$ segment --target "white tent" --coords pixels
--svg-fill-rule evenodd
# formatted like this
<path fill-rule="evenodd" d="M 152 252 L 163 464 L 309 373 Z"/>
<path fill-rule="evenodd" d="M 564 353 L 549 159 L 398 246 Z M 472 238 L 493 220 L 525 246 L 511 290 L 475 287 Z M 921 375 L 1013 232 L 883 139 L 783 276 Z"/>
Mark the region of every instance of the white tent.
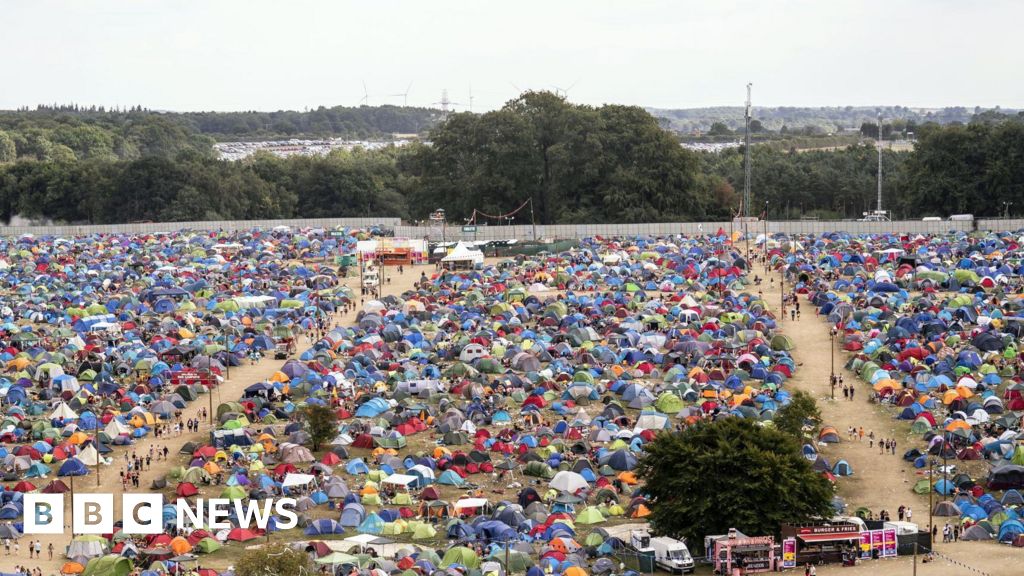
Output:
<path fill-rule="evenodd" d="M 115 419 L 113 419 L 104 427 L 103 431 L 111 438 L 116 438 L 117 436 L 130 434 L 132 430 L 127 426 Z"/>
<path fill-rule="evenodd" d="M 94 446 L 90 444 L 80 451 L 76 458 L 87 466 L 95 466 L 99 463 L 107 464 L 101 458 Z"/>
<path fill-rule="evenodd" d="M 459 242 L 451 252 L 442 259 L 442 263 L 454 266 L 464 266 L 471 267 L 484 262 L 484 256 L 482 252 L 472 249 L 463 242 Z"/>
<path fill-rule="evenodd" d="M 471 362 L 479 358 L 483 358 L 489 356 L 489 350 L 480 344 L 472 343 L 464 347 L 460 353 L 459 358 L 461 362 Z"/>
<path fill-rule="evenodd" d="M 559 471 L 552 479 L 549 484 L 553 489 L 572 494 L 581 489 L 587 488 L 589 485 L 584 477 L 576 472 L 568 471 Z"/>
<path fill-rule="evenodd" d="M 252 296 L 238 297 L 234 298 L 235 303 L 241 308 L 263 308 L 276 299 L 272 297 L 264 295 Z"/>
<path fill-rule="evenodd" d="M 61 402 L 59 406 L 50 413 L 49 419 L 62 419 L 66 420 L 78 418 L 78 414 L 73 411 L 65 402 Z"/>

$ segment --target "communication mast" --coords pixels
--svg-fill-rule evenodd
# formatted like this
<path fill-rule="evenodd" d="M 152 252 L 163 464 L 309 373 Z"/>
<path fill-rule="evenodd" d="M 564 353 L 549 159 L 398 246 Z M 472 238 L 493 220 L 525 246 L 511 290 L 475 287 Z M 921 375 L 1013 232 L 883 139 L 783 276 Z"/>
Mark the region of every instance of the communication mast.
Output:
<path fill-rule="evenodd" d="M 877 205 L 876 212 L 881 215 L 883 210 L 882 199 L 882 135 L 882 115 L 878 114 L 878 157 L 877 180 Z"/>
<path fill-rule="evenodd" d="M 745 141 L 744 152 L 744 179 L 743 214 L 746 220 L 750 217 L 751 191 L 750 139 L 750 129 L 752 105 L 751 100 L 751 95 L 752 83 L 747 83 L 747 96 L 745 110 L 745 133 L 744 137 Z"/>

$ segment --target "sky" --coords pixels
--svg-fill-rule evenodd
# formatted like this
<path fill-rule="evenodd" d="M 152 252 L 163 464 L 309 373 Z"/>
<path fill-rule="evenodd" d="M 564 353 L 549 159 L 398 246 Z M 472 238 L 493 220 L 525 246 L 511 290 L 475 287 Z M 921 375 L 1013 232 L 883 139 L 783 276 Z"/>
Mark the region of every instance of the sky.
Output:
<path fill-rule="evenodd" d="M 0 35 L 5 54 L 0 60 L 0 109 L 49 103 L 143 107 L 161 110 L 300 110 L 320 106 L 378 104 L 437 106 L 445 89 L 454 109 L 481 111 L 499 107 L 525 89 L 564 90 L 572 101 L 590 104 L 617 103 L 663 108 L 743 105 L 746 82 L 752 82 L 754 106 L 902 105 L 915 107 L 968 106 L 1024 108 L 1024 50 L 1018 45 L 1024 4 L 1021 0 L 717 0 L 687 1 L 519 0 L 504 2 L 472 0 L 0 0 Z"/>

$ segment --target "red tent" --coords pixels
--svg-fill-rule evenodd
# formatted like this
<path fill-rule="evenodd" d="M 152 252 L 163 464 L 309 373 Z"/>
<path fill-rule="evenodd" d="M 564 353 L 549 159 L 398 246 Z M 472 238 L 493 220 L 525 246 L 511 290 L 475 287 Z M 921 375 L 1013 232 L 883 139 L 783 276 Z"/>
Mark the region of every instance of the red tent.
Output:
<path fill-rule="evenodd" d="M 193 483 L 187 482 L 183 482 L 178 485 L 176 492 L 177 497 L 189 497 L 197 495 L 199 492 L 197 488 Z"/>

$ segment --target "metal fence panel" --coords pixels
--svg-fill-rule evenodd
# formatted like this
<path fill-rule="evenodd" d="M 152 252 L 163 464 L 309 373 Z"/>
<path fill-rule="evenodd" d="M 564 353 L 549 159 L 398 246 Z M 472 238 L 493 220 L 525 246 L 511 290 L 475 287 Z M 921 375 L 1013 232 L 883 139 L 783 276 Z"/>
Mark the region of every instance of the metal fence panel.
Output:
<path fill-rule="evenodd" d="M 99 225 L 0 226 L 0 236 L 19 236 L 24 234 L 69 236 L 102 233 L 122 233 L 149 234 L 183 229 L 236 231 L 256 228 L 269 229 L 277 226 L 334 228 L 339 227 L 363 228 L 377 226 L 393 228 L 395 236 L 436 240 L 501 240 L 513 238 L 523 240 L 546 239 L 575 239 L 598 236 L 663 236 L 675 234 L 714 234 L 720 230 L 730 234 L 737 231 L 755 236 L 767 231 L 772 234 L 819 234 L 830 232 L 857 234 L 943 234 L 952 231 L 969 232 L 974 230 L 1000 232 L 1024 230 L 1024 219 L 982 219 L 971 221 L 929 221 L 909 220 L 886 222 L 792 220 L 742 223 L 728 222 L 672 222 L 613 224 L 588 224 L 489 226 L 476 226 L 475 231 L 464 232 L 460 225 L 436 226 L 417 226 L 401 224 L 400 219 L 391 217 L 371 217 L 365 218 L 278 219 L 274 220 L 176 222 Z"/>

